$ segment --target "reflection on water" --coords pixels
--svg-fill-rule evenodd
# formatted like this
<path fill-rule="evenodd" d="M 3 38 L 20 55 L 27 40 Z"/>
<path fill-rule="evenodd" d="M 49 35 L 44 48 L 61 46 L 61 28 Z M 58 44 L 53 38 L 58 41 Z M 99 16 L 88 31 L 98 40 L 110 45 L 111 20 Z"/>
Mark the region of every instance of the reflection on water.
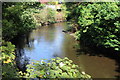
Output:
<path fill-rule="evenodd" d="M 24 71 L 23 68 L 25 69 L 25 65 L 29 63 L 29 61 L 33 60 L 48 59 L 48 60 L 55 57 L 59 57 L 64 58 L 62 57 L 67 57 L 72 60 L 73 60 L 74 63 L 80 66 L 82 70 L 86 71 L 89 74 L 93 76 L 91 77 L 99 78 L 103 77 L 104 78 L 108 78 L 113 77 L 117 74 L 119 74 L 114 70 L 117 68 L 116 63 L 116 61 L 107 57 L 91 56 L 90 56 L 87 54 L 82 54 L 80 53 L 85 53 L 85 51 L 82 52 L 76 51 L 75 46 L 77 44 L 77 40 L 76 42 L 73 37 L 68 34 L 63 33 L 62 30 L 67 26 L 68 26 L 66 22 L 62 23 L 58 23 L 47 26 L 42 27 L 38 29 L 34 30 L 25 36 L 16 39 L 16 40 L 15 44 L 17 49 L 16 50 L 16 56 L 17 56 L 16 60 L 18 67 Z M 93 50 L 88 50 L 88 54 L 90 52 Z M 78 54 L 80 55 L 77 55 Z"/>

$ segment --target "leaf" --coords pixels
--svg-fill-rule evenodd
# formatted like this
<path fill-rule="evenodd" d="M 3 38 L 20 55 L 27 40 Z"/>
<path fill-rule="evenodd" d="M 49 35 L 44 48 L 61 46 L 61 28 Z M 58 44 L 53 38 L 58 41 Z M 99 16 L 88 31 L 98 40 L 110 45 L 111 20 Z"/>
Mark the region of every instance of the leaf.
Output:
<path fill-rule="evenodd" d="M 118 49 L 120 48 L 115 48 L 116 51 L 120 50 Z"/>

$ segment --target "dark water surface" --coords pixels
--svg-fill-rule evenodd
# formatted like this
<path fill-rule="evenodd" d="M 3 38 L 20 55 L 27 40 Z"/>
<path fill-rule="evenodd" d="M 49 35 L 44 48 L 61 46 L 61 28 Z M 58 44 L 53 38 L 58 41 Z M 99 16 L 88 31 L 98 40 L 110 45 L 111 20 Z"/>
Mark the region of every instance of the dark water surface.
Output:
<path fill-rule="evenodd" d="M 116 60 L 109 57 L 103 57 L 96 55 L 88 55 L 92 52 L 96 53 L 94 51 L 86 48 L 81 46 L 84 50 L 84 48 L 86 49 L 83 51 L 76 51 L 76 46 L 78 42 L 74 40 L 74 37 L 66 33 L 63 33 L 62 30 L 65 29 L 66 26 L 68 26 L 66 22 L 61 22 L 63 23 L 58 23 L 47 26 L 42 27 L 38 29 L 34 30 L 26 36 L 21 37 L 16 39 L 15 43 L 16 47 L 16 53 L 17 59 L 16 57 L 17 64 L 20 69 L 25 69 L 25 65 L 31 61 L 32 60 L 48 59 L 48 60 L 52 58 L 58 57 L 65 58 L 63 57 L 67 57 L 72 60 L 73 60 L 74 63 L 80 66 L 82 70 L 89 74 L 94 78 L 112 78 L 116 76 L 120 75 L 117 70 L 119 66 L 117 65 L 119 64 Z M 85 50 L 87 51 L 87 54 L 83 54 L 86 53 Z"/>

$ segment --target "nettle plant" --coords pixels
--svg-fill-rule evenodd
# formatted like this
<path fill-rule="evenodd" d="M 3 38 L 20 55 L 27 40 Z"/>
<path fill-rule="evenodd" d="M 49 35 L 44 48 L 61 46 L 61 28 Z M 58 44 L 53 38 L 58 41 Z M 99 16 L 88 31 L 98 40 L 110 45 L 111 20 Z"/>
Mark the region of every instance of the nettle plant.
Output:
<path fill-rule="evenodd" d="M 80 69 L 77 65 L 73 64 L 73 61 L 68 59 L 66 56 L 64 59 L 62 59 L 58 57 L 53 59 L 52 59 L 49 61 L 48 62 L 44 62 L 44 60 L 33 62 L 31 64 L 27 65 L 27 73 L 21 73 L 22 75 L 26 75 L 23 77 L 30 78 L 90 78 L 92 77 L 84 72 L 80 72 Z"/>

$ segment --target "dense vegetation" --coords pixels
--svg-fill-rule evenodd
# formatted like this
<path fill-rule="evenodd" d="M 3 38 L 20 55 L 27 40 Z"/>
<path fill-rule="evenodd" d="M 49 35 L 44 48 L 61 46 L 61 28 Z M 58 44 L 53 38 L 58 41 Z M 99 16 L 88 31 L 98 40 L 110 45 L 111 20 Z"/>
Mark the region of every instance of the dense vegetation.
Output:
<path fill-rule="evenodd" d="M 26 71 L 28 72 L 26 73 L 22 73 L 22 72 L 20 73 L 24 76 L 22 77 L 29 78 L 91 78 L 91 76 L 90 76 L 84 72 L 80 71 L 80 69 L 77 65 L 73 64 L 72 60 L 70 60 L 66 57 L 63 59 L 62 59 L 58 57 L 56 58 L 54 58 L 48 61 L 49 62 L 44 62 L 43 60 L 39 61 L 32 62 L 31 64 L 27 65 L 27 67 L 28 67 Z"/>
<path fill-rule="evenodd" d="M 3 29 L 2 35 L 3 33 L 3 39 L 6 40 L 10 40 L 19 35 L 22 35 L 35 28 L 39 26 L 51 23 L 54 23 L 55 21 L 55 14 L 56 14 L 55 10 L 53 10 L 49 8 L 43 9 L 45 5 L 38 2 L 22 2 L 24 3 L 20 2 L 14 3 L 15 2 L 11 3 L 13 2 L 9 3 L 4 3 L 2 4 L 3 8 L 2 6 L 3 10 L 2 8 L 3 12 L 2 14 L 3 20 L 3 27 L 2 31 Z"/>
<path fill-rule="evenodd" d="M 31 64 L 30 63 L 27 67 L 27 72 L 25 73 L 20 71 L 16 68 L 15 57 L 15 44 L 14 46 L 11 42 L 7 42 L 9 41 L 15 37 L 19 35 L 22 35 L 35 28 L 37 28 L 37 26 L 44 25 L 52 23 L 55 23 L 55 17 L 57 13 L 55 10 L 49 8 L 45 9 L 43 8 L 44 6 L 43 4 L 36 2 L 28 2 L 24 3 L 21 2 L 17 3 L 3 3 L 3 14 L 2 12 L 3 19 L 2 23 L 3 25 L 2 32 L 3 36 L 3 40 L 1 48 L 2 55 L 0 58 L 1 61 L 2 59 L 2 68 L 3 72 L 2 74 L 3 78 L 7 77 L 8 78 L 16 78 L 20 77 L 29 78 L 91 78 L 91 77 L 83 72 L 81 72 L 78 66 L 72 63 L 72 61 L 67 58 L 62 59 L 60 58 L 51 59 L 48 63 L 41 61 L 36 61 Z M 94 3 L 89 3 L 85 2 L 87 3 L 66 3 L 66 5 L 64 5 L 63 3 L 63 8 L 64 18 L 68 17 L 67 18 L 67 19 L 72 21 L 70 22 L 75 24 L 71 26 L 70 25 L 68 31 L 76 32 L 75 33 L 75 35 L 76 39 L 90 46 L 95 45 L 93 46 L 98 46 L 106 48 L 110 48 L 116 51 L 120 51 L 120 14 L 120 3 L 110 2 L 104 3 L 106 2 Z M 51 4 L 57 4 L 55 3 L 48 3 Z M 73 23 L 77 21 L 77 24 Z M 66 12 L 66 7 L 67 5 L 67 10 Z M 65 15 L 67 14 L 68 16 Z M 74 30 L 69 30 L 72 29 Z"/>
<path fill-rule="evenodd" d="M 2 44 L 2 46 L 0 48 L 2 51 L 1 50 L 2 57 L 1 55 L 0 60 L 2 63 L 2 78 L 17 78 L 18 76 L 18 69 L 16 68 L 14 58 L 15 60 L 15 54 L 14 49 L 15 51 L 15 44 L 14 46 L 11 42 L 7 42 L 3 41 Z"/>
<path fill-rule="evenodd" d="M 76 39 L 81 41 L 87 45 L 88 45 L 92 46 L 90 45 L 100 46 L 106 48 L 111 48 L 117 51 L 120 51 L 120 21 L 119 22 L 120 18 L 120 10 L 119 3 L 115 2 L 101 2 L 97 3 L 67 3 L 68 7 L 68 10 L 72 13 L 68 14 L 68 18 L 71 19 L 75 20 L 78 24 L 79 25 L 78 29 L 75 34 L 76 34 Z M 69 5 L 70 5 L 73 4 L 73 6 L 69 7 Z M 73 14 L 77 16 L 72 16 Z M 74 10 L 71 9 L 74 8 Z"/>
<path fill-rule="evenodd" d="M 3 27 L 2 31 L 3 29 L 2 35 L 3 33 L 3 39 L 8 40 L 9 40 L 16 36 L 16 35 L 23 34 L 28 31 L 29 31 L 34 28 L 35 28 L 35 24 L 36 24 L 34 19 L 32 15 L 32 11 L 29 10 L 31 10 L 30 8 L 34 7 L 34 4 L 36 7 L 35 3 L 23 3 L 17 2 L 19 3 L 4 3 L 2 4 L 3 8 L 2 6 L 3 10 L 2 8 L 3 12 L 2 14 L 3 20 Z"/>
<path fill-rule="evenodd" d="M 8 3 L 6 2 L 2 4 L 3 12 L 2 14 L 3 20 L 2 22 L 3 26 L 2 30 L 3 38 L 1 49 L 2 56 L 0 57 L 0 61 L 2 61 L 2 77 L 3 79 L 8 78 L 45 78 L 82 78 L 92 78 L 84 72 L 81 72 L 77 65 L 73 64 L 72 61 L 67 58 L 61 59 L 62 58 L 51 59 L 49 63 L 42 62 L 36 61 L 32 64 L 29 64 L 27 67 L 27 72 L 25 73 L 21 71 L 16 67 L 15 56 L 15 45 L 14 45 L 9 41 L 12 39 L 17 36 L 22 35 L 23 35 L 28 32 L 37 27 L 37 25 L 42 25 L 52 23 L 56 22 L 55 21 L 55 17 L 56 11 L 48 8 L 47 9 L 43 9 L 44 5 L 37 2 L 20 2 L 16 3 L 10 2 Z M 63 9 L 63 13 L 67 13 L 65 12 L 66 8 L 64 4 Z M 63 15 L 66 17 L 66 15 L 64 14 Z M 56 3 L 51 3 L 54 4 Z M 57 70 L 59 71 L 56 71 Z"/>

